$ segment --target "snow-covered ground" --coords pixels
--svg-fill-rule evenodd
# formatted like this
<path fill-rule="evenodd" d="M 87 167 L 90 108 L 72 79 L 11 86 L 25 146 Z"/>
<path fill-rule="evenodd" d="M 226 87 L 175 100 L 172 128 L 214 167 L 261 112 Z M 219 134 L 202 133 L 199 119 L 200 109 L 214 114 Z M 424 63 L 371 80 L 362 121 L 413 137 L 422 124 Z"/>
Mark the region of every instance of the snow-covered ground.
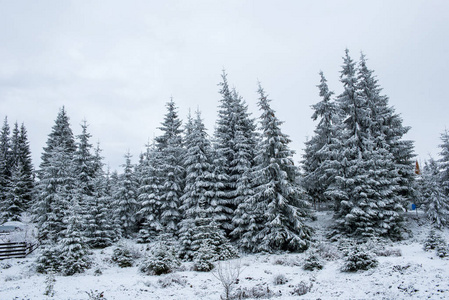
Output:
<path fill-rule="evenodd" d="M 429 252 L 423 251 L 423 242 L 431 228 L 427 225 L 420 225 L 423 221 L 422 216 L 420 221 L 412 220 L 408 223 L 414 236 L 407 240 L 386 245 L 385 249 L 400 250 L 401 256 L 378 256 L 379 265 L 374 269 L 352 273 L 345 273 L 340 271 L 344 259 L 325 261 L 323 270 L 306 271 L 301 268 L 307 253 L 270 255 L 266 254 L 250 255 L 231 261 L 231 267 L 240 263 L 241 274 L 233 289 L 257 291 L 259 295 L 269 295 L 278 299 L 298 299 L 298 295 L 292 294 L 301 284 L 312 289 L 299 299 L 449 299 L 449 260 L 438 257 L 434 251 Z M 94 266 L 84 274 L 67 277 L 55 275 L 54 293 L 53 299 L 94 299 L 87 294 L 99 295 L 102 291 L 105 299 L 219 299 L 223 291 L 220 281 L 215 278 L 212 273 L 206 273 L 190 271 L 191 264 L 185 263 L 175 273 L 159 276 L 150 276 L 140 273 L 137 266 L 126 268 L 119 268 L 110 261 L 112 246 L 106 249 L 94 251 Z M 0 299 L 50 299 L 45 293 L 47 275 L 37 274 L 33 271 L 35 253 L 24 259 L 0 260 Z M 329 213 L 322 212 L 317 214 L 318 219 L 310 224 L 317 229 L 317 240 L 327 243 L 324 234 L 331 217 Z M 145 246 L 131 243 L 136 250 L 144 252 Z M 284 284 L 275 284 L 275 277 L 286 280 Z M 448 241 L 449 233 L 446 229 L 441 235 Z M 95 274 L 97 269 L 101 270 L 101 274 Z M 335 242 L 332 247 L 338 247 Z"/>

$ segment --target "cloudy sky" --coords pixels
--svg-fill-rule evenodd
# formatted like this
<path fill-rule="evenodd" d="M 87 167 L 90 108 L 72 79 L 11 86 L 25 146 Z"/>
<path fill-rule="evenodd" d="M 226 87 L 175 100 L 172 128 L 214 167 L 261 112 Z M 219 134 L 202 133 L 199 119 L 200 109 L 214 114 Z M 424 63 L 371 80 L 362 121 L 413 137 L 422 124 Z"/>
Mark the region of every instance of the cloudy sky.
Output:
<path fill-rule="evenodd" d="M 406 138 L 414 140 L 420 161 L 438 154 L 439 135 L 449 124 L 449 101 L 446 91 L 449 81 L 449 1 L 309 1 L 243 1 L 239 0 L 213 1 L 14 1 L 0 0 L 0 118 L 8 116 L 9 122 L 24 122 L 27 128 L 35 165 L 39 165 L 41 153 L 61 106 L 66 106 L 74 133 L 79 135 L 82 119 L 88 120 L 93 143 L 100 141 L 106 161 L 115 170 L 124 162 L 123 155 L 129 149 L 135 161 L 149 139 L 160 134 L 157 129 L 166 111 L 165 104 L 172 96 L 179 109 L 180 116 L 184 119 L 189 109 L 202 111 L 209 134 L 213 133 L 219 99 L 218 86 L 222 69 L 227 69 L 229 83 L 244 97 L 254 117 L 258 117 L 256 88 L 258 79 L 269 94 L 279 119 L 285 121 L 283 128 L 293 141 L 292 146 L 299 154 L 294 158 L 298 161 L 306 138 L 312 134 L 316 124 L 310 118 L 312 112 L 310 106 L 320 100 L 316 86 L 320 82 L 318 73 L 321 69 L 328 79 L 330 88 L 338 94 L 342 91 L 339 74 L 345 47 L 349 49 L 352 57 L 358 61 L 361 50 L 367 55 L 369 67 L 374 70 L 391 104 L 412 129 Z"/>

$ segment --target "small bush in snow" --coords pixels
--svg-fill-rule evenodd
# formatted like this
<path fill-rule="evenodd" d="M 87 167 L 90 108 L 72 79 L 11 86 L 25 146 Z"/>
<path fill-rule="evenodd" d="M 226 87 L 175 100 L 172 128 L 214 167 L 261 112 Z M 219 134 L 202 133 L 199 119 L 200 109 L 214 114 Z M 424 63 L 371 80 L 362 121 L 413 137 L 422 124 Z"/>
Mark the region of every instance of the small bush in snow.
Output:
<path fill-rule="evenodd" d="M 217 268 L 211 273 L 215 278 L 219 280 L 224 289 L 224 297 L 220 298 L 227 300 L 232 298 L 233 291 L 234 285 L 238 283 L 241 270 L 241 262 L 239 261 L 231 263 L 229 260 L 225 262 L 219 262 Z"/>
<path fill-rule="evenodd" d="M 312 283 L 308 284 L 303 281 L 301 281 L 301 282 L 293 287 L 293 291 L 291 291 L 291 294 L 294 295 L 301 296 L 307 294 L 311 289 L 313 285 Z"/>
<path fill-rule="evenodd" d="M 99 276 L 103 274 L 100 268 L 96 268 L 94 271 L 94 276 Z"/>
<path fill-rule="evenodd" d="M 323 264 L 318 254 L 313 252 L 306 257 L 304 261 L 303 268 L 304 270 L 313 271 L 316 269 L 320 270 L 323 268 Z"/>
<path fill-rule="evenodd" d="M 316 246 L 316 250 L 320 257 L 328 261 L 334 261 L 341 258 L 341 254 L 337 247 L 336 248 L 333 244 L 327 243 L 320 243 Z"/>
<path fill-rule="evenodd" d="M 264 299 L 271 298 L 279 295 L 272 291 L 266 283 L 261 283 L 251 288 L 243 287 L 245 288 L 240 288 L 236 289 L 235 293 L 233 293 L 232 297 L 228 298 L 223 298 L 226 299 L 249 299 L 247 298 L 256 299 Z"/>
<path fill-rule="evenodd" d="M 0 269 L 8 269 L 12 267 L 12 265 L 8 262 L 4 263 L 0 263 Z"/>
<path fill-rule="evenodd" d="M 87 299 L 92 300 L 106 300 L 106 298 L 104 296 L 104 292 L 100 292 L 97 290 L 93 291 L 91 289 L 90 292 L 86 292 L 89 298 Z"/>
<path fill-rule="evenodd" d="M 448 257 L 449 255 L 448 251 L 448 247 L 444 244 L 439 244 L 436 249 L 437 255 L 438 256 L 441 258 Z"/>
<path fill-rule="evenodd" d="M 402 253 L 400 249 L 381 249 L 383 250 L 378 250 L 375 252 L 377 256 L 392 257 L 390 256 L 397 257 L 401 257 L 402 255 Z"/>
<path fill-rule="evenodd" d="M 282 256 L 284 257 L 278 257 L 274 259 L 272 263 L 275 265 L 292 266 L 299 266 L 300 264 L 300 262 L 295 258 L 297 257 L 291 258 L 293 257 Z"/>
<path fill-rule="evenodd" d="M 113 251 L 112 258 L 111 256 L 112 261 L 116 263 L 120 268 L 132 267 L 134 262 L 134 259 L 130 249 L 126 246 L 122 244 L 119 244 Z"/>
<path fill-rule="evenodd" d="M 179 275 L 177 274 L 170 274 L 166 276 L 159 279 L 158 280 L 158 284 L 159 284 L 161 288 L 165 288 L 170 287 L 176 285 L 185 286 L 187 282 L 186 280 Z"/>
<path fill-rule="evenodd" d="M 342 266 L 341 271 L 346 272 L 355 272 L 359 270 L 367 270 L 375 267 L 379 264 L 376 258 L 373 254 L 359 246 L 357 246 L 350 251 L 345 259 L 343 267 Z"/>
<path fill-rule="evenodd" d="M 276 285 L 282 285 L 288 282 L 288 280 L 285 275 L 281 274 L 279 274 L 275 276 L 273 282 Z"/>
<path fill-rule="evenodd" d="M 171 273 L 174 269 L 180 265 L 180 263 L 173 253 L 173 250 L 169 248 L 162 244 L 157 244 L 151 251 L 149 256 L 145 258 L 145 259 L 140 266 L 139 269 L 142 273 L 149 275 L 158 275 Z"/>
<path fill-rule="evenodd" d="M 55 293 L 54 288 L 54 287 L 56 280 L 54 274 L 51 272 L 49 272 L 46 277 L 45 280 L 45 288 L 44 295 L 51 297 L 53 297 Z"/>

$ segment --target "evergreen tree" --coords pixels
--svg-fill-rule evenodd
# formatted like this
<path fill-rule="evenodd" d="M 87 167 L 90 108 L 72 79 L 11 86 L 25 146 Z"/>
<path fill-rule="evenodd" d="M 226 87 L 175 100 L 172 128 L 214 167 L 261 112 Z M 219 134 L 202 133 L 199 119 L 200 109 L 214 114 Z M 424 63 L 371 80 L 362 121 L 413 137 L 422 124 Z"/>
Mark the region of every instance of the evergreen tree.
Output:
<path fill-rule="evenodd" d="M 24 209 L 24 203 L 26 203 L 24 197 L 26 194 L 26 178 L 24 177 L 23 166 L 19 160 L 18 163 L 14 165 L 11 176 L 10 183 L 4 202 L 4 204 L 1 210 L 1 214 L 0 219 L 12 221 L 20 221 L 20 217 Z"/>
<path fill-rule="evenodd" d="M 33 200 L 33 196 L 32 195 L 34 187 L 34 170 L 31 157 L 31 153 L 30 146 L 28 140 L 27 131 L 24 124 L 22 122 L 20 129 L 18 141 L 18 151 L 17 164 L 21 166 L 18 168 L 20 171 L 20 177 L 21 179 L 20 184 L 22 187 L 21 192 L 22 202 L 23 200 L 22 206 L 24 210 L 29 209 Z"/>
<path fill-rule="evenodd" d="M 394 108 L 388 105 L 388 97 L 381 94 L 382 89 L 379 87 L 377 78 L 374 76 L 374 72 L 367 67 L 365 56 L 362 54 L 360 59 L 358 71 L 358 91 L 367 101 L 368 107 L 370 111 L 371 124 L 370 129 L 371 134 L 375 140 L 376 147 L 386 149 L 393 157 L 393 162 L 399 176 L 396 194 L 401 197 L 401 204 L 405 207 L 414 200 L 416 196 L 414 180 L 415 178 L 413 166 L 413 151 L 414 147 L 412 141 L 402 139 L 405 134 L 410 130 L 410 127 L 403 126 L 401 117 L 395 113 Z"/>
<path fill-rule="evenodd" d="M 219 92 L 222 97 L 219 108 L 218 117 L 215 133 L 215 150 L 216 156 L 214 161 L 216 178 L 220 187 L 217 191 L 217 200 L 216 215 L 215 219 L 221 228 L 225 229 L 228 233 L 232 231 L 234 227 L 232 220 L 234 211 L 237 207 L 247 196 L 241 193 L 248 190 L 247 170 L 254 165 L 255 148 L 257 144 L 254 121 L 247 111 L 247 107 L 245 103 L 235 90 L 230 89 L 227 79 L 227 74 L 223 71 L 222 76 L 222 82 L 219 84 L 221 88 Z"/>
<path fill-rule="evenodd" d="M 180 199 L 184 184 L 184 170 L 182 166 L 182 157 L 183 157 L 181 120 L 178 118 L 177 109 L 172 98 L 166 105 L 168 111 L 159 129 L 164 133 L 160 136 L 156 137 L 156 145 L 158 153 L 157 160 L 157 164 L 159 168 L 158 172 L 161 179 L 160 195 L 158 195 L 161 205 L 160 223 L 166 233 L 172 234 L 177 232 L 178 228 L 178 224 L 181 218 L 180 207 Z"/>
<path fill-rule="evenodd" d="M 7 201 L 7 196 L 9 195 L 11 174 L 11 150 L 10 133 L 10 129 L 7 118 L 6 116 L 0 133 L 0 208 L 2 212 L 8 209 L 6 201 Z M 8 220 L 3 218 L 10 214 L 2 214 L 0 217 L 0 224 Z"/>
<path fill-rule="evenodd" d="M 441 186 L 442 184 L 444 194 L 448 197 L 449 197 L 449 133 L 446 129 L 441 135 L 441 142 L 443 143 L 438 146 L 441 148 L 441 152 L 439 153 L 441 157 L 439 161 L 440 170 Z"/>
<path fill-rule="evenodd" d="M 420 192 L 422 201 L 425 205 L 425 213 L 428 219 L 436 228 L 440 229 L 449 223 L 448 214 L 449 216 L 449 197 L 444 193 L 444 189 L 441 178 L 440 169 L 438 162 L 431 158 L 424 166 L 420 188 Z"/>
<path fill-rule="evenodd" d="M 70 206 L 71 208 L 67 218 L 67 227 L 64 231 L 64 235 L 61 241 L 60 253 L 61 265 L 61 270 L 64 275 L 69 276 L 79 273 L 83 273 L 90 265 L 89 253 L 87 240 L 84 236 L 85 232 L 83 223 L 84 221 L 82 210 L 78 202 L 80 199 L 81 194 L 78 194 L 71 202 Z"/>
<path fill-rule="evenodd" d="M 45 243 L 58 242 L 61 238 L 66 227 L 64 219 L 67 214 L 69 205 L 72 198 L 75 186 L 73 157 L 76 149 L 72 131 L 70 127 L 69 119 L 63 107 L 58 114 L 57 118 L 47 141 L 47 145 L 44 149 L 38 175 L 39 180 L 36 185 L 36 200 L 34 204 L 33 209 L 38 226 L 41 240 Z"/>
<path fill-rule="evenodd" d="M 150 242 L 151 238 L 158 236 L 163 231 L 163 227 L 161 223 L 162 203 L 159 197 L 162 184 L 162 179 L 159 174 L 160 167 L 158 161 L 157 152 L 154 144 L 150 146 L 148 143 L 147 148 L 141 163 L 141 176 L 138 191 L 138 197 L 139 209 L 138 216 L 142 221 L 142 227 L 139 232 L 139 242 L 144 243 Z"/>
<path fill-rule="evenodd" d="M 211 222 L 216 212 L 215 183 L 212 148 L 207 136 L 206 130 L 203 123 L 199 112 L 197 112 L 197 116 L 193 124 L 187 124 L 191 128 L 185 138 L 186 152 L 184 163 L 186 174 L 186 182 L 183 195 L 181 198 L 183 204 L 181 208 L 184 213 L 184 218 L 181 222 L 180 237 L 181 248 L 179 252 L 181 257 L 188 259 L 192 259 L 195 253 L 199 248 L 205 236 L 200 234 L 200 228 L 205 229 L 205 226 Z M 209 235 L 213 235 L 212 228 L 208 228 Z M 219 234 L 219 229 L 214 227 L 215 234 Z"/>
<path fill-rule="evenodd" d="M 7 135 L 9 131 L 9 127 L 6 122 L 3 129 L 3 134 L 2 145 L 8 145 L 1 147 L 4 153 L 6 153 L 0 161 L 3 166 L 0 172 L 0 181 L 4 182 L 1 187 L 3 200 L 3 206 L 2 210 L 5 222 L 7 218 L 11 220 L 19 220 L 21 213 L 28 209 L 31 202 L 34 178 L 30 152 L 24 125 L 19 129 L 17 122 L 14 125 L 12 134 L 10 138 Z M 0 201 L 0 208 L 2 205 Z"/>
<path fill-rule="evenodd" d="M 315 121 L 320 119 L 318 124 L 314 132 L 315 134 L 306 144 L 303 162 L 303 168 L 304 172 L 303 185 L 308 194 L 311 198 L 315 207 L 321 203 L 330 202 L 326 192 L 331 184 L 335 181 L 336 170 L 338 169 L 337 152 L 339 142 L 337 136 L 337 130 L 339 123 L 336 104 L 331 99 L 333 92 L 329 91 L 326 78 L 324 76 L 323 72 L 320 72 L 321 80 L 318 86 L 322 100 L 311 107 L 315 110 L 311 118 Z"/>
<path fill-rule="evenodd" d="M 289 148 L 290 139 L 280 129 L 281 122 L 275 117 L 275 112 L 271 107 L 263 89 L 259 86 L 259 106 L 262 112 L 260 119 L 262 134 L 262 139 L 258 147 L 254 177 L 255 190 L 252 196 L 243 203 L 246 217 L 242 218 L 246 223 L 245 230 L 241 235 L 240 244 L 243 249 L 252 252 L 258 252 L 263 251 L 272 252 L 277 250 L 302 251 L 308 248 L 312 233 L 312 229 L 305 224 L 305 219 L 309 214 L 308 208 L 309 203 L 304 199 L 305 195 L 296 181 L 297 171 L 292 159 L 293 152 Z"/>
<path fill-rule="evenodd" d="M 125 156 L 125 164 L 121 166 L 124 168 L 124 173 L 119 176 L 119 178 L 114 196 L 114 209 L 115 221 L 120 225 L 122 237 L 130 237 L 132 233 L 134 233 L 136 229 L 137 196 L 137 181 L 133 172 L 133 166 L 131 163 L 131 154 L 128 152 Z"/>
<path fill-rule="evenodd" d="M 378 121 L 383 118 L 377 115 L 376 107 L 376 87 L 370 73 L 366 73 L 367 69 L 362 67 L 358 71 L 358 77 L 356 77 L 356 68 L 347 49 L 341 76 L 345 91 L 337 97 L 340 108 L 342 121 L 340 132 L 341 147 L 340 151 L 341 161 L 338 175 L 335 183 L 330 192 L 338 202 L 336 215 L 338 229 L 342 232 L 360 237 L 385 236 L 399 238 L 402 224 L 402 218 L 400 213 L 403 209 L 401 205 L 401 198 L 397 195 L 399 176 L 395 167 L 393 155 L 388 151 L 388 146 L 385 141 L 386 137 L 382 130 L 382 124 Z"/>
<path fill-rule="evenodd" d="M 61 108 L 55 121 L 55 125 L 52 127 L 52 131 L 49 135 L 46 145 L 42 154 L 41 159 L 40 169 L 37 174 L 40 176 L 41 171 L 44 171 L 49 159 L 52 155 L 53 151 L 52 152 L 53 148 L 58 147 L 64 151 L 68 153 L 74 153 L 76 149 L 76 146 L 72 131 L 70 126 L 69 119 L 64 107 Z"/>

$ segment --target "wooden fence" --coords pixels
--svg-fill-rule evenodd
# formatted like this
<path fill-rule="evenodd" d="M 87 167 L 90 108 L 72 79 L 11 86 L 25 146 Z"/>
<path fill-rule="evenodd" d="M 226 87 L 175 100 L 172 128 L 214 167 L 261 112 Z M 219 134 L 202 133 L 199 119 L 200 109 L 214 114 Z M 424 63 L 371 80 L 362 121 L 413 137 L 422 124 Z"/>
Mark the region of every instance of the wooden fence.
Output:
<path fill-rule="evenodd" d="M 13 258 L 23 258 L 27 256 L 29 254 L 36 249 L 37 245 L 37 244 L 22 242 L 12 242 L 8 243 L 0 243 L 0 260 L 4 259 Z"/>

